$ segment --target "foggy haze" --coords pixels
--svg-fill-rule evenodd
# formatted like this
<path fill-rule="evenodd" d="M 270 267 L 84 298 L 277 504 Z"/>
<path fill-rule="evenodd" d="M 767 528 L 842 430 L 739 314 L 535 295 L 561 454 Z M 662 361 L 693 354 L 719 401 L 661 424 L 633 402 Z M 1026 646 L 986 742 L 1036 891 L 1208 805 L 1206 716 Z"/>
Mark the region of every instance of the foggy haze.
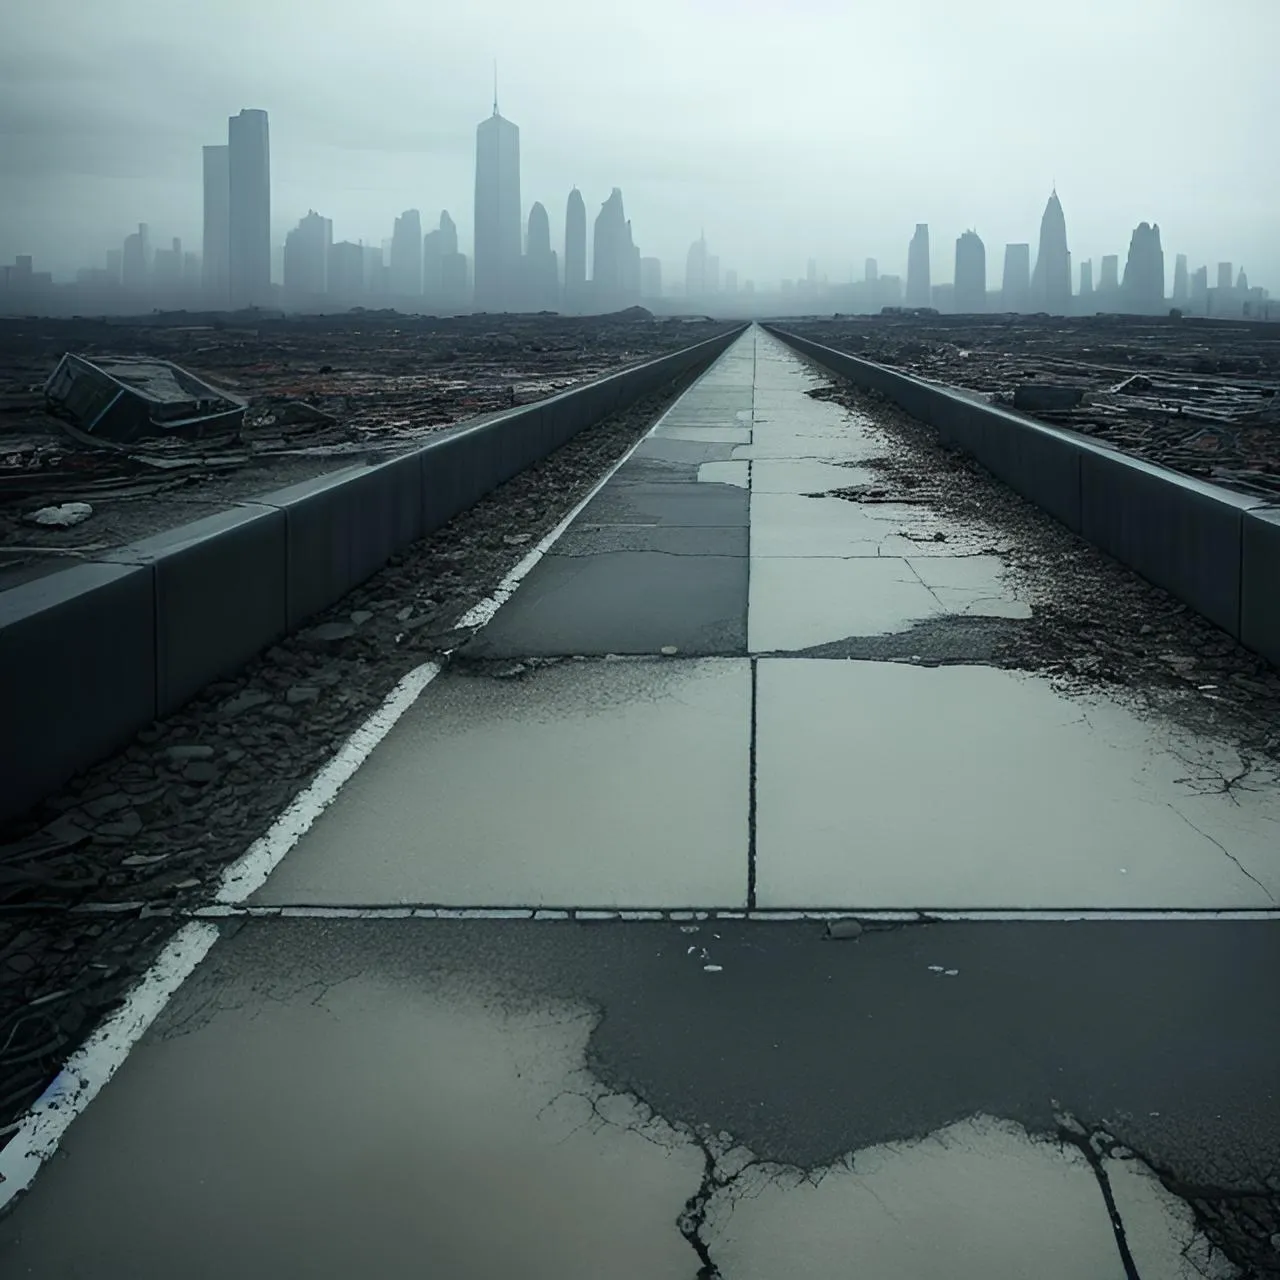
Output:
<path fill-rule="evenodd" d="M 476 125 L 491 112 L 493 58 L 499 62 L 501 112 L 520 127 L 522 217 L 539 200 L 548 210 L 552 246 L 563 249 L 566 196 L 576 183 L 592 218 L 617 185 L 642 252 L 662 259 L 664 278 L 682 279 L 687 249 L 702 229 L 724 267 L 763 283 L 803 275 L 809 257 L 833 283 L 861 276 L 864 258 L 903 275 L 914 224 L 930 224 L 932 279 L 952 280 L 956 237 L 974 227 L 985 241 L 987 286 L 999 289 L 1004 243 L 1036 240 L 1046 197 L 1057 184 L 1074 263 L 1125 252 L 1136 223 L 1159 222 L 1168 284 L 1179 252 L 1195 264 L 1232 260 L 1257 284 L 1280 287 L 1280 171 L 1271 134 L 1280 115 L 1280 4 L 1275 0 L 1077 0 L 1067 7 L 1028 0 L 887 0 L 871 3 L 801 0 L 786 6 L 725 0 L 654 0 L 642 6 L 417 3 L 413 0 L 315 1 L 301 8 L 252 0 L 197 0 L 177 8 L 160 0 L 7 0 L 0 15 L 0 262 L 28 253 L 61 280 L 102 257 L 143 220 L 160 243 L 175 235 L 194 248 L 201 240 L 201 145 L 224 142 L 228 117 L 246 106 L 270 113 L 273 246 L 312 208 L 333 220 L 334 238 L 382 244 L 401 210 L 419 208 L 428 227 L 446 207 L 458 223 L 462 252 L 471 253 Z"/>

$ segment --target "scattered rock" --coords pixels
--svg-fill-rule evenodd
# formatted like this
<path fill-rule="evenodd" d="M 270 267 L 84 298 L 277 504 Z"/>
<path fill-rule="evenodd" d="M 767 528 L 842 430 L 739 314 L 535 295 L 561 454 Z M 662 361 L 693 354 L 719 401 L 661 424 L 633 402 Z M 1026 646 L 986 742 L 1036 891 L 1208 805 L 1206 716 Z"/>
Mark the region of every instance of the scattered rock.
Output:
<path fill-rule="evenodd" d="M 214 747 L 204 744 L 178 744 L 167 748 L 165 754 L 170 761 L 184 763 L 197 760 L 207 760 L 212 758 L 214 754 Z"/>
<path fill-rule="evenodd" d="M 320 695 L 319 686 L 298 684 L 290 687 L 286 694 L 286 701 L 290 704 L 298 704 L 316 701 Z"/>
<path fill-rule="evenodd" d="M 351 613 L 350 618 L 351 623 L 357 627 L 361 626 L 375 615 L 369 610 L 356 610 Z"/>
<path fill-rule="evenodd" d="M 850 940 L 859 938 L 865 930 L 860 922 L 851 919 L 829 920 L 826 927 L 826 937 L 833 940 Z"/>
<path fill-rule="evenodd" d="M 211 762 L 198 760 L 190 763 L 184 768 L 182 776 L 188 782 L 198 784 L 206 784 L 215 781 L 219 776 L 220 772 L 217 765 Z"/>
<path fill-rule="evenodd" d="M 129 807 L 132 802 L 127 794 L 120 792 L 113 792 L 84 804 L 83 809 L 88 816 L 95 819 L 100 819 L 118 811 Z"/>
<path fill-rule="evenodd" d="M 222 705 L 219 712 L 223 717 L 230 718 L 261 706 L 271 701 L 270 695 L 264 692 L 250 690 L 246 690 Z"/>
<path fill-rule="evenodd" d="M 23 522 L 30 525 L 48 528 L 67 529 L 82 523 L 93 515 L 93 507 L 87 502 L 70 502 L 41 508 L 24 516 Z"/>
<path fill-rule="evenodd" d="M 302 642 L 325 648 L 336 647 L 356 634 L 356 625 L 351 622 L 332 621 L 323 623 L 300 634 L 299 638 Z"/>
<path fill-rule="evenodd" d="M 280 704 L 268 706 L 264 713 L 268 718 L 283 722 L 290 722 L 296 719 L 297 714 L 292 706 Z"/>
<path fill-rule="evenodd" d="M 504 543 L 508 545 L 522 545 L 528 543 L 532 538 L 532 534 L 528 533 L 520 533 L 522 534 L 506 535 L 503 539 Z"/>
<path fill-rule="evenodd" d="M 140 833 L 144 824 L 139 814 L 135 810 L 130 810 L 111 822 L 100 824 L 97 829 L 97 834 L 102 836 L 130 838 Z"/>

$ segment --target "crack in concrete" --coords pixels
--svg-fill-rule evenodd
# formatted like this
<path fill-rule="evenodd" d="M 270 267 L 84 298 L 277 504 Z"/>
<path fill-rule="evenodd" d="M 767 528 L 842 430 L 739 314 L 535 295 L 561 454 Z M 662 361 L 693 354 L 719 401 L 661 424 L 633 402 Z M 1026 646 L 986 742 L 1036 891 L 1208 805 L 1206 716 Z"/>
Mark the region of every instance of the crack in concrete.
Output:
<path fill-rule="evenodd" d="M 1100 1190 L 1112 1229 L 1117 1249 L 1127 1280 L 1142 1280 L 1127 1239 L 1126 1229 L 1115 1199 L 1109 1176 L 1103 1162 L 1104 1150 L 1099 1142 L 1100 1137 L 1110 1141 L 1110 1136 L 1101 1131 L 1090 1132 L 1068 1113 L 1058 1113 L 1055 1117 L 1057 1124 L 1056 1136 L 1061 1146 L 1071 1146 L 1080 1151 L 1088 1163 Z"/>
<path fill-rule="evenodd" d="M 1199 827 L 1194 823 L 1172 802 L 1167 802 L 1169 809 L 1173 812 L 1194 831 L 1212 844 L 1228 859 L 1233 863 L 1242 874 L 1260 888 L 1270 902 L 1275 903 L 1276 899 L 1267 887 L 1243 865 L 1240 861 L 1222 842 Z"/>

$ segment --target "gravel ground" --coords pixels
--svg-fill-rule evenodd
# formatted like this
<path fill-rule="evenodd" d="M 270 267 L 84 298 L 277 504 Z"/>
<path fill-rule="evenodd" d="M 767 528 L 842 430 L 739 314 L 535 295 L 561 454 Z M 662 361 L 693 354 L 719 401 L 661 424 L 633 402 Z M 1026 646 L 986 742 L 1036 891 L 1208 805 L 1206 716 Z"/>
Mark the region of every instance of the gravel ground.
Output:
<path fill-rule="evenodd" d="M 455 625 L 583 496 L 688 382 L 686 378 L 583 433 L 559 451 L 511 481 L 406 553 L 302 632 L 283 640 L 234 678 L 214 683 L 179 713 L 142 731 L 126 750 L 87 772 L 0 835 L 0 1143 L 94 1024 L 114 1006 L 172 933 L 174 922 L 154 912 L 204 903 L 223 868 L 246 850 L 406 672 L 451 648 L 465 636 Z M 87 904 L 114 904 L 118 911 L 88 915 L 77 911 Z"/>

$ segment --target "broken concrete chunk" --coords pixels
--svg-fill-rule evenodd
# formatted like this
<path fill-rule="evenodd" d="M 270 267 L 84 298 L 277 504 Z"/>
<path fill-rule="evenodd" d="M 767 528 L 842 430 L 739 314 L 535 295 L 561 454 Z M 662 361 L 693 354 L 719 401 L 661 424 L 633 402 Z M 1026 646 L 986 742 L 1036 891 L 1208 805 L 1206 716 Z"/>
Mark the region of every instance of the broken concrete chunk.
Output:
<path fill-rule="evenodd" d="M 1085 389 L 1057 384 L 1022 384 L 1014 390 L 1014 407 L 1021 410 L 1032 411 L 1044 411 L 1067 410 L 1076 407 L 1082 403 Z"/>
<path fill-rule="evenodd" d="M 232 717 L 265 704 L 271 701 L 270 695 L 259 691 L 246 690 L 232 698 L 220 708 L 220 713 L 225 717 Z"/>
<path fill-rule="evenodd" d="M 87 502 L 69 502 L 57 505 L 43 507 L 24 516 L 22 521 L 27 524 L 47 528 L 66 529 L 82 523 L 93 515 L 93 507 Z"/>
<path fill-rule="evenodd" d="M 833 940 L 846 940 L 855 939 L 861 936 L 863 932 L 863 926 L 859 921 L 849 919 L 827 921 L 826 936 Z"/>

